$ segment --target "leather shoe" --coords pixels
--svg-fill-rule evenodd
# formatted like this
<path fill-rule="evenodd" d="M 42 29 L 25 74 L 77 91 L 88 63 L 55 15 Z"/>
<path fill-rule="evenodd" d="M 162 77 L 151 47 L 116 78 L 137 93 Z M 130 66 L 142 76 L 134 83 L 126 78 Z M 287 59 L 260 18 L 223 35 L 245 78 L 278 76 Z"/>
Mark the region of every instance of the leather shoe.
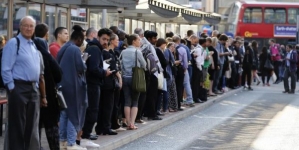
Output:
<path fill-rule="evenodd" d="M 103 134 L 104 135 L 117 135 L 118 133 L 111 130 L 106 130 L 108 131 L 104 131 Z"/>
<path fill-rule="evenodd" d="M 163 119 L 157 116 L 156 117 L 150 118 L 147 119 L 149 120 L 161 120 Z"/>

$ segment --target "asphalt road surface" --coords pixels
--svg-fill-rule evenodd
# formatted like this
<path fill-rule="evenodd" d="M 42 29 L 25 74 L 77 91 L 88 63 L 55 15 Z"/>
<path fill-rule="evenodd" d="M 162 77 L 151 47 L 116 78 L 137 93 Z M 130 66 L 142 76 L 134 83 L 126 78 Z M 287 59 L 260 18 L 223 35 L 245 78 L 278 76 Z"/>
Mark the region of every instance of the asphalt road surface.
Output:
<path fill-rule="evenodd" d="M 218 103 L 217 103 L 206 109 L 166 127 L 162 128 L 156 132 L 143 137 L 119 148 L 118 150 L 215 150 L 299 150 L 299 92 L 293 95 L 282 93 L 283 89 L 283 82 L 278 85 L 271 85 L 271 87 L 253 86 L 254 91 L 245 91 L 231 96 Z"/>

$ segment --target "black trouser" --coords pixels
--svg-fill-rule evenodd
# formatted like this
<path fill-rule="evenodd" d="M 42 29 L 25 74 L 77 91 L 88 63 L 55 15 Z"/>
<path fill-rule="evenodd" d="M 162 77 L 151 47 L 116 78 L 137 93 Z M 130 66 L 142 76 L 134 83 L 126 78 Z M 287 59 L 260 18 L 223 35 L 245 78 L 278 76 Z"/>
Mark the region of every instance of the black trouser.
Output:
<path fill-rule="evenodd" d="M 290 76 L 291 78 L 291 91 L 294 92 L 296 87 L 296 72 L 294 71 L 290 71 L 290 68 L 288 67 L 285 68 L 284 77 L 284 85 L 285 91 L 290 91 L 289 86 L 289 82 L 288 80 Z"/>
<path fill-rule="evenodd" d="M 40 101 L 40 95 L 37 87 L 36 86 L 36 82 L 18 81 L 14 80 L 15 88 L 10 92 L 8 92 L 8 103 L 9 101 L 8 110 L 8 125 L 7 136 L 8 141 L 5 142 L 9 143 L 6 146 L 7 150 L 36 150 L 40 149 L 39 135 L 38 131 L 39 125 Z"/>
<path fill-rule="evenodd" d="M 145 108 L 146 110 L 146 116 L 150 118 L 153 118 L 157 116 L 156 109 L 156 103 L 158 96 L 158 81 L 157 77 L 153 74 L 151 74 L 150 77 L 149 82 L 149 86 L 147 90 L 146 97 L 146 106 L 145 104 L 146 108 Z"/>
<path fill-rule="evenodd" d="M 181 102 L 183 99 L 184 83 L 184 78 L 185 72 L 182 66 L 179 66 L 177 71 L 177 75 L 175 79 L 176 83 L 177 96 L 178 108 L 179 110 L 181 107 Z"/>
<path fill-rule="evenodd" d="M 277 77 L 277 81 L 280 80 L 280 73 L 279 68 L 282 63 L 281 61 L 274 61 L 274 71 Z"/>
<path fill-rule="evenodd" d="M 262 70 L 262 81 L 264 85 L 265 83 L 265 77 L 267 77 L 267 82 L 268 84 L 271 77 L 271 70 L 269 70 L 265 68 L 263 69 Z"/>
<path fill-rule="evenodd" d="M 299 69 L 298 67 L 296 72 L 297 76 L 297 82 L 299 79 Z"/>
<path fill-rule="evenodd" d="M 147 100 L 146 96 L 147 92 L 143 92 L 145 93 L 140 93 L 140 95 L 138 101 L 138 112 L 136 118 L 136 120 L 141 120 L 143 116 L 144 112 L 144 107 L 146 103 L 146 98 Z M 146 79 L 145 77 L 146 81 L 146 87 L 147 91 L 149 90 L 149 86 L 150 84 L 149 80 L 150 76 L 148 73 L 148 72 L 145 73 Z"/>
<path fill-rule="evenodd" d="M 231 74 L 231 78 L 229 80 L 228 85 L 227 83 L 228 87 L 233 88 L 237 85 L 238 77 L 237 68 L 235 63 L 233 62 L 231 62 L 231 67 L 232 71 Z"/>
<path fill-rule="evenodd" d="M 59 142 L 59 129 L 58 124 L 56 126 L 52 126 L 52 127 L 45 126 L 45 131 L 48 143 L 50 150 L 56 150 L 60 149 Z M 42 124 L 43 126 L 42 122 L 40 122 L 39 127 L 39 132 L 40 142 L 41 140 L 41 136 Z M 41 119 L 40 121 L 42 121 Z M 56 122 L 58 123 L 58 121 Z"/>
<path fill-rule="evenodd" d="M 108 90 L 104 89 L 104 91 L 102 88 L 101 93 L 102 93 L 99 108 L 99 112 L 97 121 L 97 125 L 95 129 L 96 133 L 98 134 L 104 132 L 108 132 L 111 128 L 111 120 L 114 103 L 114 94 L 115 90 L 114 89 Z"/>
<path fill-rule="evenodd" d="M 119 120 L 122 118 L 119 114 L 120 114 L 120 109 L 121 111 L 120 106 L 121 108 L 120 97 L 120 91 L 118 88 L 116 91 L 115 89 L 114 96 L 114 103 L 112 115 L 111 120 L 111 128 L 113 129 L 117 129 L 121 127 Z"/>
<path fill-rule="evenodd" d="M 89 138 L 92 132 L 94 125 L 97 121 L 99 111 L 100 93 L 100 86 L 95 84 L 89 84 L 87 85 L 88 103 L 88 107 L 86 111 L 86 115 L 84 125 L 82 131 L 83 129 L 83 133 L 82 138 Z"/>
<path fill-rule="evenodd" d="M 192 96 L 195 102 L 198 101 L 199 95 L 197 94 L 199 94 L 200 78 L 201 78 L 200 75 L 200 70 L 196 67 L 198 66 L 193 66 L 193 72 L 191 82 Z"/>
<path fill-rule="evenodd" d="M 242 86 L 245 86 L 246 75 L 247 77 L 247 83 L 250 88 L 251 84 L 251 78 L 252 74 L 251 70 L 252 72 L 251 66 L 247 65 L 248 66 L 243 66 L 242 79 Z"/>

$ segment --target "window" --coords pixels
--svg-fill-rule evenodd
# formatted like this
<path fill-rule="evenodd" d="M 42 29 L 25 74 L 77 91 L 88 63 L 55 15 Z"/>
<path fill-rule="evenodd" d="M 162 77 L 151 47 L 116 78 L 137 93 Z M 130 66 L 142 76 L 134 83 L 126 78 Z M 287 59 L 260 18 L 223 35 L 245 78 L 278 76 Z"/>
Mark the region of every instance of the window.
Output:
<path fill-rule="evenodd" d="M 51 6 L 47 5 L 45 7 L 45 23 L 48 25 L 49 29 L 49 43 L 53 42 L 55 39 L 54 35 L 53 34 L 55 30 L 55 13 L 56 9 L 55 6 Z"/>
<path fill-rule="evenodd" d="M 7 10 L 8 12 L 7 5 L 7 0 L 4 0 L 2 4 L 1 6 L 0 4 L 0 17 L 1 15 L 0 20 L 0 36 L 5 35 L 6 37 L 7 33 L 7 24 L 8 26 L 7 19 Z"/>
<path fill-rule="evenodd" d="M 36 24 L 42 23 L 41 22 L 41 8 L 40 4 L 29 4 L 29 10 L 28 15 L 30 15 L 36 19 Z"/>
<path fill-rule="evenodd" d="M 243 21 L 245 23 L 261 23 L 262 21 L 262 9 L 260 8 L 246 8 L 244 12 Z"/>
<path fill-rule="evenodd" d="M 264 19 L 265 23 L 285 23 L 286 21 L 286 10 L 283 8 L 266 8 L 265 11 L 264 15 Z"/>
<path fill-rule="evenodd" d="M 58 26 L 65 27 L 67 27 L 67 9 L 66 8 L 58 7 L 57 8 L 58 22 Z"/>
<path fill-rule="evenodd" d="M 26 3 L 25 3 L 18 1 L 19 2 L 15 3 L 14 8 L 13 19 L 14 17 L 13 22 L 13 33 L 16 34 L 19 28 L 19 24 L 21 19 L 26 16 L 27 6 L 26 8 Z"/>
<path fill-rule="evenodd" d="M 296 24 L 297 22 L 297 15 L 299 15 L 299 9 L 295 8 L 289 8 L 288 11 L 288 23 L 292 24 Z"/>

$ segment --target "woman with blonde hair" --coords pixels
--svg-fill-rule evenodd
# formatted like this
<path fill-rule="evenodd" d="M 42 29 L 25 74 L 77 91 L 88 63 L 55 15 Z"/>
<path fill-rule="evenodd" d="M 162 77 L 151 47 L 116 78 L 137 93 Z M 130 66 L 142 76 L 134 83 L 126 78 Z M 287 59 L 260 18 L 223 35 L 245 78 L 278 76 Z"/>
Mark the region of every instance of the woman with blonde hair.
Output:
<path fill-rule="evenodd" d="M 209 92 L 209 96 L 216 96 L 215 92 L 214 94 L 212 89 L 213 85 L 213 80 L 215 75 L 215 71 L 221 67 L 218 64 L 218 53 L 216 49 L 216 44 L 217 46 L 218 41 L 217 37 L 211 37 L 213 38 L 209 38 L 208 37 L 207 42 L 210 42 L 211 44 L 208 48 L 210 52 L 213 52 L 211 59 L 212 60 L 211 63 L 210 68 L 209 66 L 208 72 L 210 76 L 209 78 L 210 82 Z"/>

